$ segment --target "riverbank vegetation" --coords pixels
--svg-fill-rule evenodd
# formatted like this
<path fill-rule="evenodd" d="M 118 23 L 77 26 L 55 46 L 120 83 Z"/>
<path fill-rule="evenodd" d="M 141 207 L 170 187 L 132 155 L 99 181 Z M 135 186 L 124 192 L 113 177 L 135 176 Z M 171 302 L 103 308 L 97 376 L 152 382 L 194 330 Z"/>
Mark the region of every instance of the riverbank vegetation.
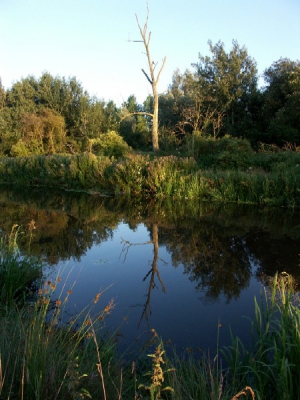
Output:
<path fill-rule="evenodd" d="M 268 282 L 262 297 L 254 301 L 255 317 L 252 323 L 252 346 L 246 347 L 232 331 L 232 345 L 222 349 L 218 344 L 219 327 L 216 327 L 216 354 L 197 356 L 189 351 L 185 354 L 178 354 L 153 330 L 153 335 L 146 349 L 142 350 L 139 358 L 133 359 L 118 354 L 113 335 L 107 335 L 103 323 L 114 307 L 113 301 L 103 305 L 102 310 L 96 314 L 93 310 L 96 303 L 101 302 L 102 292 L 93 294 L 90 303 L 77 315 L 69 316 L 66 321 L 65 311 L 74 283 L 64 282 L 68 289 L 64 299 L 57 291 L 57 285 L 61 279 L 59 272 L 55 277 L 45 277 L 40 260 L 33 258 L 29 259 L 21 255 L 17 245 L 19 230 L 14 226 L 10 235 L 1 237 L 0 259 L 1 291 L 0 316 L 1 345 L 0 360 L 0 397 L 4 399 L 12 398 L 25 399 L 60 399 L 89 398 L 118 399 L 233 399 L 243 398 L 258 399 L 299 399 L 299 389 L 296 383 L 299 375 L 298 366 L 300 347 L 298 331 L 299 313 L 299 301 L 294 280 L 286 272 L 276 276 Z M 22 279 L 10 279 L 9 271 L 15 271 L 19 266 Z M 30 243 L 30 228 L 27 236 Z"/>
<path fill-rule="evenodd" d="M 300 62 L 287 59 L 276 60 L 263 74 L 264 86 L 260 86 L 255 60 L 249 56 L 246 48 L 233 41 L 231 50 L 226 52 L 223 42 L 209 43 L 211 56 L 200 56 L 190 71 L 175 71 L 168 89 L 164 94 L 147 97 L 140 105 L 133 94 L 119 107 L 112 101 L 106 102 L 89 95 L 75 77 L 64 78 L 45 73 L 40 77 L 28 76 L 4 90 L 0 79 L 0 183 L 8 186 L 54 188 L 114 196 L 122 194 L 124 198 L 189 201 L 200 200 L 297 208 L 300 203 Z M 71 284 L 64 299 L 56 290 L 60 275 L 50 278 L 45 275 L 45 266 L 39 259 L 23 255 L 18 246 L 19 227 L 14 225 L 9 236 L 0 233 L 0 399 L 77 399 L 81 398 L 126 399 L 236 399 L 240 398 L 275 399 L 300 399 L 298 362 L 300 358 L 299 327 L 300 316 L 294 281 L 287 273 L 275 277 L 260 300 L 255 300 L 255 319 L 252 324 L 253 343 L 250 349 L 232 332 L 232 347 L 216 348 L 215 354 L 198 357 L 191 353 L 180 355 L 172 351 L 154 331 L 152 340 L 138 359 L 128 360 L 117 352 L 114 335 L 107 335 L 103 323 L 114 307 L 113 301 L 104 305 L 100 313 L 94 314 L 94 305 L 101 300 L 101 292 L 93 294 L 89 305 L 79 314 L 66 319 L 64 310 L 73 290 Z M 152 148 L 151 134 L 154 114 L 159 120 L 158 143 Z M 32 223 L 27 231 L 28 247 L 30 251 Z"/>
<path fill-rule="evenodd" d="M 103 155 L 97 156 L 91 153 L 86 153 L 75 155 L 48 155 L 11 158 L 7 157 L 0 160 L 0 183 L 22 186 L 34 186 L 59 188 L 69 190 L 81 190 L 110 195 L 125 194 L 129 196 L 151 197 L 158 199 L 166 198 L 187 200 L 192 199 L 227 202 L 250 203 L 262 206 L 266 205 L 290 207 L 299 207 L 300 201 L 300 153 L 287 150 L 276 153 L 264 151 L 260 152 L 254 152 L 247 141 L 239 139 L 222 138 L 216 141 L 199 138 L 199 141 L 195 140 L 194 147 L 197 153 L 197 157 L 183 157 L 175 155 L 163 156 L 156 156 L 128 153 L 121 158 L 108 157 Z"/>
<path fill-rule="evenodd" d="M 99 191 L 107 194 L 124 193 L 131 195 L 188 199 L 195 198 L 206 200 L 274 205 L 293 207 L 299 206 L 299 155 L 300 141 L 299 120 L 300 66 L 298 61 L 281 59 L 273 63 L 263 74 L 265 86 L 259 87 L 256 62 L 248 53 L 246 48 L 233 41 L 231 50 L 226 52 L 223 42 L 209 43 L 211 56 L 204 57 L 199 54 L 198 62 L 192 64 L 192 70 L 182 73 L 175 71 L 168 92 L 160 95 L 158 104 L 159 140 L 153 152 L 151 136 L 154 101 L 151 95 L 142 104 L 138 104 L 133 94 L 119 107 L 112 101 L 106 102 L 89 96 L 75 77 L 69 78 L 54 77 L 46 72 L 39 78 L 28 76 L 5 90 L 0 83 L 0 182 L 19 185 L 57 186 L 66 189 Z"/>

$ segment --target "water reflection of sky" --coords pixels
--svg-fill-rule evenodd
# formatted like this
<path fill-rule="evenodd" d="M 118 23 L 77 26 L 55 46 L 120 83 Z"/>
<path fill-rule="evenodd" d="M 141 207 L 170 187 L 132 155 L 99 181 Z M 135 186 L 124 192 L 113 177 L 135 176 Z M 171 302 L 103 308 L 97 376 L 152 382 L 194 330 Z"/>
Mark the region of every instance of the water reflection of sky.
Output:
<path fill-rule="evenodd" d="M 165 246 L 159 246 L 157 268 L 159 275 L 155 274 L 152 290 L 149 286 L 154 252 L 153 243 L 146 243 L 152 240 L 149 232 L 145 225 L 140 224 L 133 230 L 125 223 L 121 222 L 115 230 L 112 238 L 97 245 L 93 245 L 78 262 L 71 260 L 66 264 L 57 266 L 56 271 L 63 268 L 62 283 L 71 270 L 65 292 L 76 281 L 73 291 L 68 304 L 70 314 L 83 309 L 95 296 L 98 292 L 107 289 L 101 297 L 101 301 L 97 305 L 95 311 L 100 311 L 113 298 L 116 306 L 106 321 L 106 325 L 109 329 L 120 333 L 119 340 L 120 348 L 125 348 L 139 339 L 139 343 L 143 343 L 149 335 L 150 328 L 155 328 L 159 335 L 165 340 L 170 340 L 179 350 L 189 347 L 205 350 L 209 349 L 213 352 L 217 348 L 218 324 L 221 324 L 220 331 L 220 344 L 230 345 L 229 325 L 233 332 L 246 341 L 250 341 L 250 321 L 245 317 L 252 317 L 254 310 L 254 296 L 260 297 L 261 283 L 251 275 L 249 286 L 241 291 L 240 297 L 236 300 L 227 301 L 226 296 L 222 295 L 212 301 L 207 301 L 204 287 L 203 291 L 195 289 L 195 283 L 190 281 L 188 274 L 184 273 L 184 268 L 182 264 L 174 268 L 171 257 Z M 252 265 L 253 271 L 257 268 Z"/>

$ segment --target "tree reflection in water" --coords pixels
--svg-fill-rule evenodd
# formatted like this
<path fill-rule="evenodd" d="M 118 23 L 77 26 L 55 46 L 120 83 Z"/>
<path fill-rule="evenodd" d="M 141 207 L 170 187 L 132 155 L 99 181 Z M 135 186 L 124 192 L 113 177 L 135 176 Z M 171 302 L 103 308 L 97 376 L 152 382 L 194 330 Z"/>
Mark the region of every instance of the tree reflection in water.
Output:
<path fill-rule="evenodd" d="M 202 221 L 201 225 L 194 224 L 184 228 L 185 229 L 177 228 L 173 235 L 177 235 L 177 240 L 171 236 L 169 232 L 165 234 L 167 247 L 172 256 L 172 261 L 174 266 L 182 264 L 186 273 L 191 281 L 196 283 L 196 289 L 201 292 L 205 292 L 205 301 L 216 301 L 222 293 L 226 298 L 227 302 L 238 298 L 241 292 L 248 286 L 251 275 L 251 270 L 250 255 L 245 244 L 244 238 L 238 236 L 230 235 L 220 226 Z"/>
<path fill-rule="evenodd" d="M 81 193 L 38 191 L 32 188 L 27 191 L 7 189 L 0 190 L 0 233 L 9 233 L 13 224 L 20 225 L 25 233 L 20 239 L 20 250 L 25 253 L 28 249 L 28 224 L 33 220 L 36 227 L 30 242 L 30 252 L 46 261 L 54 271 L 57 263 L 73 260 L 78 269 L 87 266 L 85 276 L 76 285 L 76 306 L 84 308 L 88 297 L 85 293 L 99 290 L 99 285 L 110 285 L 117 280 L 114 296 L 121 301 L 110 317 L 111 324 L 118 327 L 123 316 L 130 316 L 122 328 L 130 343 L 144 330 L 156 325 L 165 339 L 175 335 L 180 343 L 190 343 L 207 347 L 211 345 L 218 319 L 222 314 L 222 327 L 226 318 L 231 325 L 244 311 L 251 314 L 254 290 L 259 295 L 260 283 L 268 282 L 264 275 L 271 276 L 283 270 L 291 274 L 300 282 L 299 260 L 300 246 L 299 212 L 280 209 L 260 210 L 254 207 L 193 202 L 178 202 L 153 203 L 131 198 L 121 197 L 115 199 Z M 132 261 L 120 265 L 118 257 L 122 248 L 125 260 L 129 250 Z M 108 261 L 103 267 L 98 260 L 104 256 Z M 139 252 L 144 247 L 154 251 L 148 256 L 148 252 Z M 162 269 L 163 258 L 168 262 L 167 268 Z M 236 329 L 243 329 L 244 324 L 237 323 Z M 141 306 L 132 311 L 132 304 Z M 121 244 L 120 226 L 124 238 Z"/>
<path fill-rule="evenodd" d="M 155 223 L 153 223 L 151 228 L 152 234 L 152 240 L 144 243 L 131 243 L 123 239 L 124 246 L 123 247 L 123 251 L 125 254 L 125 259 L 131 246 L 144 245 L 153 244 L 153 258 L 150 270 L 148 271 L 143 279 L 143 282 L 146 282 L 149 278 L 147 295 L 146 296 L 146 300 L 143 306 L 143 310 L 139 322 L 138 327 L 139 327 L 144 317 L 147 322 L 149 326 L 149 317 L 152 313 L 151 302 L 151 294 L 154 289 L 159 287 L 156 283 L 155 278 L 156 276 L 162 288 L 163 293 L 166 293 L 166 288 L 164 283 L 160 275 L 158 268 L 157 261 L 159 260 L 159 242 L 158 225 Z M 160 259 L 163 263 L 167 264 L 164 260 Z"/>
<path fill-rule="evenodd" d="M 152 239 L 147 244 L 153 244 L 153 260 L 150 269 L 143 280 L 149 284 L 142 317 L 148 318 L 151 311 L 151 298 L 152 290 L 160 285 L 164 292 L 165 288 L 157 266 L 159 246 L 165 246 L 172 258 L 173 266 L 183 265 L 184 271 L 200 293 L 204 293 L 205 301 L 216 301 L 220 295 L 225 296 L 228 302 L 232 299 L 236 299 L 249 284 L 251 274 L 256 273 L 258 278 L 264 274 L 273 275 L 278 271 L 285 270 L 299 280 L 300 276 L 299 268 L 300 230 L 298 225 L 299 211 L 292 212 L 288 210 L 260 210 L 255 207 L 194 203 L 167 203 L 163 204 L 147 202 L 122 197 L 115 199 L 81 193 L 67 193 L 44 191 L 3 189 L 0 193 L 0 227 L 2 232 L 10 232 L 11 226 L 16 223 L 25 227 L 34 219 L 36 227 L 31 242 L 31 253 L 54 265 L 58 262 L 73 258 L 78 261 L 95 245 L 113 238 L 114 232 L 121 220 L 133 227 L 141 223 L 148 227 Z M 21 239 L 20 247 L 25 251 L 27 238 Z M 252 271 L 251 260 L 256 260 L 257 271 Z M 123 242 L 128 251 L 130 243 Z"/>

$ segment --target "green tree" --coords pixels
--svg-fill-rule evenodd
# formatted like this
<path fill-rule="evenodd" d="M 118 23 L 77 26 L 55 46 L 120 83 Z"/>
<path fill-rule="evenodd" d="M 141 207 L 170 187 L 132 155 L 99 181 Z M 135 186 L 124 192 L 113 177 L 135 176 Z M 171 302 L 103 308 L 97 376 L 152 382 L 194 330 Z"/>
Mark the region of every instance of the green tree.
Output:
<path fill-rule="evenodd" d="M 89 96 L 80 83 L 73 77 L 67 79 L 58 77 L 53 77 L 48 73 L 44 73 L 39 80 L 38 85 L 38 95 L 40 104 L 52 109 L 64 117 L 68 136 L 77 139 L 85 136 L 86 117 L 89 106 Z"/>
<path fill-rule="evenodd" d="M 232 48 L 229 53 L 225 53 L 224 44 L 220 41 L 214 45 L 209 41 L 209 45 L 211 56 L 203 56 L 199 53 L 199 59 L 198 63 L 192 64 L 196 71 L 194 77 L 196 85 L 205 97 L 205 101 L 214 109 L 218 109 L 221 113 L 225 113 L 226 119 L 226 133 L 236 133 L 235 125 L 237 114 L 240 119 L 242 113 L 247 114 L 247 98 L 257 89 L 257 73 L 256 62 L 249 56 L 246 48 L 241 46 L 234 40 L 232 44 Z M 243 97 L 244 101 L 240 102 Z"/>
<path fill-rule="evenodd" d="M 18 139 L 18 137 L 15 132 L 13 128 L 14 125 L 11 113 L 8 107 L 3 107 L 0 111 L 0 156 L 5 156 L 9 155 L 11 147 Z"/>
<path fill-rule="evenodd" d="M 6 92 L 5 91 L 4 86 L 3 88 L 1 77 L 0 80 L 0 110 L 4 107 L 5 103 Z"/>
<path fill-rule="evenodd" d="M 233 41 L 232 48 L 228 53 L 225 51 L 224 44 L 220 41 L 214 45 L 209 41 L 210 56 L 203 56 L 199 54 L 199 62 L 192 64 L 193 71 L 186 70 L 182 75 L 177 69 L 174 73 L 168 93 L 173 99 L 172 109 L 173 113 L 173 129 L 180 135 L 194 134 L 216 138 L 225 134 L 240 136 L 253 129 L 253 117 L 251 113 L 255 111 L 253 99 L 257 93 L 257 71 L 255 61 L 249 56 L 246 48 Z"/>
<path fill-rule="evenodd" d="M 134 148 L 145 149 L 145 150 L 149 148 L 149 143 L 151 147 L 151 142 L 149 142 L 149 125 L 148 116 L 143 113 L 149 111 L 142 105 L 137 103 L 137 99 L 134 95 L 130 95 L 126 101 L 122 105 L 120 112 L 121 118 L 119 130 L 124 139 L 130 146 Z"/>
<path fill-rule="evenodd" d="M 10 155 L 10 150 L 12 145 L 16 144 L 22 135 L 22 127 L 21 120 L 24 113 L 36 113 L 38 109 L 37 99 L 35 95 L 36 91 L 35 84 L 36 86 L 36 81 L 34 77 L 30 76 L 29 77 L 20 81 L 15 83 L 11 88 L 6 91 L 6 94 L 4 106 L 1 111 L 0 118 L 1 151 L 4 155 Z"/>
<path fill-rule="evenodd" d="M 11 123 L 11 118 L 10 114 L 5 106 L 6 100 L 6 93 L 4 88 L 2 85 L 1 77 L 0 79 L 0 156 L 6 155 L 10 147 L 11 143 L 12 140 L 13 142 L 13 136 L 10 129 Z"/>
<path fill-rule="evenodd" d="M 15 83 L 7 92 L 6 101 L 6 106 L 12 109 L 18 113 L 27 112 L 32 112 L 36 111 L 38 106 L 39 100 L 37 96 L 37 90 L 36 88 L 38 84 L 36 80 L 33 76 L 29 76 L 21 81 Z"/>
<path fill-rule="evenodd" d="M 64 118 L 50 109 L 44 108 L 39 114 L 33 113 L 23 113 L 21 120 L 21 126 L 22 136 L 11 148 L 10 155 L 15 156 L 25 156 L 33 154 L 52 154 L 61 152 L 65 152 L 65 125 Z"/>
<path fill-rule="evenodd" d="M 44 139 L 36 144 L 36 150 L 39 154 L 45 152 L 61 151 L 67 145 L 67 150 L 73 153 L 84 151 L 89 147 L 89 139 L 97 138 L 101 134 L 118 128 L 119 115 L 116 105 L 112 102 L 107 103 L 94 97 L 90 97 L 75 77 L 69 78 L 54 77 L 46 72 L 39 79 L 29 76 L 16 83 L 7 92 L 5 100 L 5 110 L 0 117 L 1 148 L 3 152 L 8 153 L 11 146 L 18 143 L 17 148 L 22 148 L 22 154 L 28 147 L 25 137 L 34 136 L 38 137 L 42 135 Z M 44 125 L 47 118 L 54 123 L 54 119 L 59 116 L 64 120 L 63 135 L 57 134 L 57 130 L 53 131 L 55 139 L 51 148 L 45 146 L 47 133 L 44 128 L 38 127 Z M 49 127 L 49 143 L 51 143 L 52 131 Z M 56 140 L 59 136 L 62 140 L 60 147 Z M 30 130 L 27 133 L 23 132 L 25 128 Z M 44 117 L 48 112 L 48 118 Z M 14 149 L 14 153 L 19 152 Z"/>
<path fill-rule="evenodd" d="M 270 143 L 275 143 L 279 145 L 284 145 L 287 141 L 299 145 L 300 143 L 300 62 L 282 58 L 272 64 L 264 73 L 264 78 L 267 84 L 263 92 L 264 105 L 262 118 L 263 117 L 265 132 L 264 141 Z"/>
<path fill-rule="evenodd" d="M 106 104 L 106 105 L 104 109 L 105 117 L 105 124 L 103 127 L 102 131 L 103 133 L 108 132 L 112 130 L 116 130 L 118 129 L 120 120 L 119 115 L 118 109 L 115 103 L 111 100 Z"/>
<path fill-rule="evenodd" d="M 169 121 L 173 121 L 174 126 L 173 128 L 178 135 L 197 134 L 197 135 L 217 137 L 223 125 L 224 113 L 215 99 L 206 91 L 201 87 L 197 75 L 187 70 L 183 75 L 179 75 L 179 71 L 175 71 L 172 84 L 169 89 L 170 101 L 173 97 L 173 115 L 171 118 L 171 100 L 169 103 L 169 113 L 170 117 Z"/>

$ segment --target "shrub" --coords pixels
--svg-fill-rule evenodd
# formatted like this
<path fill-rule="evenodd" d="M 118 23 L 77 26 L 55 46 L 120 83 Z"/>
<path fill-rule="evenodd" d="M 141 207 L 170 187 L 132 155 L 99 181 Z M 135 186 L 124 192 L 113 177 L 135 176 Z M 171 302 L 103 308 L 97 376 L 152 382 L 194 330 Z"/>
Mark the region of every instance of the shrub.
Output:
<path fill-rule="evenodd" d="M 149 156 L 135 155 L 133 154 L 128 156 L 123 160 L 115 163 L 110 170 L 109 173 L 107 172 L 106 178 L 110 185 L 115 188 L 115 192 L 120 192 L 130 194 L 141 194 L 145 188 L 147 177 L 147 167 L 150 162 Z"/>
<path fill-rule="evenodd" d="M 90 140 L 92 147 L 92 152 L 98 155 L 103 155 L 105 156 L 119 158 L 130 152 L 130 148 L 121 136 L 114 131 L 112 131 L 105 134 L 100 134 L 98 138 Z"/>
<path fill-rule="evenodd" d="M 177 152 L 180 146 L 181 146 L 181 142 L 177 135 L 171 130 L 164 127 L 163 126 L 160 130 L 159 135 L 159 142 L 160 150 L 166 152 L 170 154 L 171 153 Z"/>
<path fill-rule="evenodd" d="M 193 156 L 202 168 L 212 168 L 225 170 L 230 169 L 244 169 L 250 166 L 252 159 L 255 154 L 251 147 L 250 142 L 243 139 L 224 137 L 219 139 L 207 138 L 202 137 L 200 134 L 194 134 L 186 139 L 185 148 L 189 155 Z"/>
<path fill-rule="evenodd" d="M 28 156 L 30 155 L 30 151 L 28 149 L 26 145 L 22 140 L 23 139 L 19 139 L 16 144 L 12 145 L 10 152 L 10 155 L 13 157 Z M 39 154 L 38 148 L 34 149 L 37 150 L 37 154 Z"/>

